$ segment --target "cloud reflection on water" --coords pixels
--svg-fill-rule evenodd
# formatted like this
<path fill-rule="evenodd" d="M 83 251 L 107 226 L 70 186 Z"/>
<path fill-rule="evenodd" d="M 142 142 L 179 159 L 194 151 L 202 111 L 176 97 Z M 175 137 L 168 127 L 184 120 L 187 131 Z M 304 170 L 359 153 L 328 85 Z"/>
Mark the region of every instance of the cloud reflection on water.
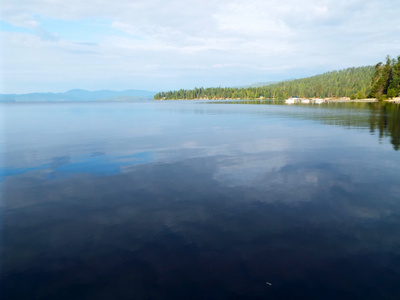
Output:
<path fill-rule="evenodd" d="M 112 104 L 84 107 L 72 128 L 78 129 L 88 115 L 92 115 L 93 123 L 76 136 L 72 133 L 66 141 L 50 139 L 61 129 L 40 127 L 42 131 L 32 150 L 29 145 L 21 144 L 23 135 L 34 132 L 36 128 L 22 125 L 17 129 L 8 128 L 7 170 L 15 171 L 4 178 L 2 210 L 3 228 L 3 268 L 8 275 L 0 278 L 3 293 L 23 299 L 36 294 L 44 299 L 81 298 L 94 299 L 109 298 L 116 293 L 126 299 L 134 292 L 139 299 L 152 298 L 176 299 L 177 293 L 188 299 L 222 299 L 252 297 L 260 299 L 267 297 L 292 299 L 301 294 L 305 298 L 380 298 L 384 295 L 400 296 L 398 281 L 400 270 L 400 227 L 399 158 L 388 141 L 378 144 L 366 129 L 346 130 L 342 127 L 322 125 L 318 122 L 297 116 L 281 116 L 282 107 L 262 108 L 244 106 L 244 112 L 240 112 L 241 106 L 211 106 L 210 111 L 202 104 L 172 104 L 141 106 L 120 106 L 113 118 L 107 108 Z M 62 105 L 52 107 L 65 122 L 71 112 Z M 108 123 L 97 128 L 97 118 L 106 118 Z M 273 288 L 267 289 L 266 281 L 271 282 Z M 140 132 L 146 126 L 154 127 Z"/>

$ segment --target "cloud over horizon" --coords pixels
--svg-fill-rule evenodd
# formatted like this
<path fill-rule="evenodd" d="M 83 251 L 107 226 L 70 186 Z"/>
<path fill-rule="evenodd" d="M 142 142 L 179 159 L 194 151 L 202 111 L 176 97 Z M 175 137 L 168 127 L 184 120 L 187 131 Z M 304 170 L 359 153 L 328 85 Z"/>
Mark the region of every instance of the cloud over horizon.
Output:
<path fill-rule="evenodd" d="M 5 0 L 2 5 L 0 38 L 2 58 L 0 65 L 2 73 L 1 93 L 20 93 L 38 91 L 61 91 L 73 88 L 98 89 L 121 89 L 138 88 L 158 91 L 167 89 L 190 88 L 197 86 L 225 86 L 242 85 L 256 82 L 309 76 L 326 71 L 354 66 L 369 65 L 383 60 L 387 54 L 394 56 L 400 55 L 400 6 L 388 0 L 307 1 L 282 0 L 220 1 L 182 0 L 164 1 L 156 0 L 140 1 L 118 0 L 111 3 L 104 0 L 71 1 L 67 3 L 56 0 Z"/>

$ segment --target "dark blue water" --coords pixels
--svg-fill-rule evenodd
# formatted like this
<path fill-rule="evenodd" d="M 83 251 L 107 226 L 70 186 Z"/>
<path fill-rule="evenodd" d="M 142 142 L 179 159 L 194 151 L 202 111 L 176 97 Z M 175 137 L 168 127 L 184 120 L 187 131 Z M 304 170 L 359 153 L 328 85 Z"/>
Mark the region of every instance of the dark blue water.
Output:
<path fill-rule="evenodd" d="M 0 137 L 1 177 L 1 260 L 0 299 L 400 299 L 400 108 L 395 105 L 369 104 L 337 104 L 285 106 L 268 102 L 230 103 L 163 101 L 147 103 L 46 103 L 26 104 L 10 103 L 1 105 L 2 128 Z"/>

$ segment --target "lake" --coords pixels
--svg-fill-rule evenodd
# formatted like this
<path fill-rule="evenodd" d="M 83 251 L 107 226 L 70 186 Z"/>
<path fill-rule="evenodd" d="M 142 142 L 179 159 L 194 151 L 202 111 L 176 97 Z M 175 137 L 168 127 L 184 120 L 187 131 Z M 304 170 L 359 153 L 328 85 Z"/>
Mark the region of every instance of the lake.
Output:
<path fill-rule="evenodd" d="M 151 101 L 140 103 L 4 103 L 0 105 L 2 122 L 0 141 L 1 173 L 1 257 L 0 298 L 5 299 L 185 299 L 400 299 L 400 110 L 398 105 L 371 103 L 333 103 L 318 105 L 284 105 L 278 101 Z"/>

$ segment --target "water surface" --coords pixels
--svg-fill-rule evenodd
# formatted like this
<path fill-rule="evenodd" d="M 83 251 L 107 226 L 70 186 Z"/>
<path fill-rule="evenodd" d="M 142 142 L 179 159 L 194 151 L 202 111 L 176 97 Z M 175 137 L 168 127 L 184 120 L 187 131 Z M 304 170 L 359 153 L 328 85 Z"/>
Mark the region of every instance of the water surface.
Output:
<path fill-rule="evenodd" d="M 399 106 L 376 104 L 334 104 L 289 106 L 266 101 L 221 103 L 186 101 L 163 101 L 146 103 L 1 103 L 2 127 L 0 140 L 1 170 L 1 299 L 400 299 L 400 281 L 400 119 Z"/>

